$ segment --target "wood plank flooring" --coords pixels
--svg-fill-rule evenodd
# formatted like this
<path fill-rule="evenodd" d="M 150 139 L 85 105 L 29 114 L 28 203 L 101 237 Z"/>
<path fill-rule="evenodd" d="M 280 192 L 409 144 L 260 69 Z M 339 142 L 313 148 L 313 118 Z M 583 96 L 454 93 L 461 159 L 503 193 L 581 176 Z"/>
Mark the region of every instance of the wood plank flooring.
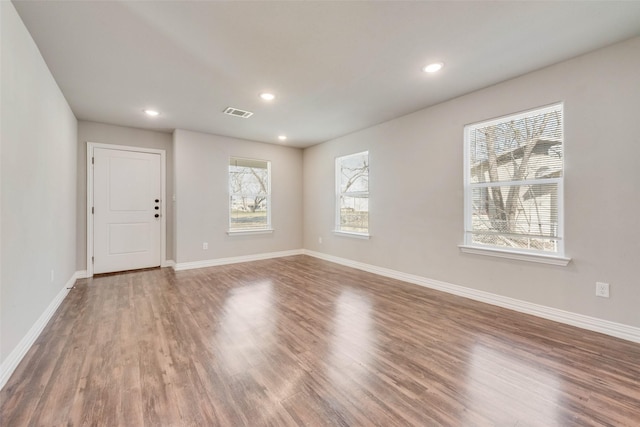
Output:
<path fill-rule="evenodd" d="M 370 274 L 305 256 L 292 257 L 179 272 L 160 269 L 104 276 L 79 281 L 0 394 L 0 425 L 5 426 L 531 426 L 640 426 L 640 345 Z"/>

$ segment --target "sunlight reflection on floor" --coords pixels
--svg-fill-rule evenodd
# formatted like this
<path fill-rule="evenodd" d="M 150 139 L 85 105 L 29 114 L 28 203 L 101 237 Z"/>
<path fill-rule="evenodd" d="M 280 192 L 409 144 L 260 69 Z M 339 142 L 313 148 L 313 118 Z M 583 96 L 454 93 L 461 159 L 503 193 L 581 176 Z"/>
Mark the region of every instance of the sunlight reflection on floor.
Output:
<path fill-rule="evenodd" d="M 218 332 L 221 341 L 227 343 L 220 355 L 224 364 L 228 367 L 231 372 L 238 372 L 258 363 L 262 356 L 261 351 L 266 350 L 266 346 L 272 345 L 275 329 L 273 291 L 273 285 L 271 281 L 261 281 L 243 287 L 234 289 L 225 302 L 223 311 L 224 315 L 221 321 L 221 326 Z"/>
<path fill-rule="evenodd" d="M 358 368 L 362 365 L 369 365 L 372 360 L 376 337 L 374 323 L 371 317 L 372 308 L 370 298 L 348 289 L 342 292 L 338 298 L 335 305 L 334 330 L 330 347 L 330 360 L 328 374 L 334 385 L 356 382 L 361 383 L 366 380 L 366 370 Z"/>
<path fill-rule="evenodd" d="M 532 421 L 554 426 L 559 418 L 557 414 L 558 406 L 557 401 L 561 384 L 556 376 L 535 365 L 535 360 L 531 357 L 515 358 L 511 349 L 511 354 L 489 347 L 482 343 L 477 343 L 473 348 L 469 371 L 467 376 L 466 391 L 468 414 L 481 414 L 492 420 L 496 421 L 496 425 L 509 425 L 519 419 L 521 413 L 537 413 L 537 419 Z M 473 420 L 467 420 L 470 425 Z"/>

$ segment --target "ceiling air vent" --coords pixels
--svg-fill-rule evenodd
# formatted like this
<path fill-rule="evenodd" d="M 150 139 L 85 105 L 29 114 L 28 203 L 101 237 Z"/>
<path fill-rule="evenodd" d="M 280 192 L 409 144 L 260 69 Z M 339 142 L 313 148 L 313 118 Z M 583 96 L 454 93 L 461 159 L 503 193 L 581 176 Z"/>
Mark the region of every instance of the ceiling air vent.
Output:
<path fill-rule="evenodd" d="M 236 117 L 247 118 L 254 114 L 251 112 L 238 109 L 231 107 L 229 107 L 224 110 L 224 113 Z"/>

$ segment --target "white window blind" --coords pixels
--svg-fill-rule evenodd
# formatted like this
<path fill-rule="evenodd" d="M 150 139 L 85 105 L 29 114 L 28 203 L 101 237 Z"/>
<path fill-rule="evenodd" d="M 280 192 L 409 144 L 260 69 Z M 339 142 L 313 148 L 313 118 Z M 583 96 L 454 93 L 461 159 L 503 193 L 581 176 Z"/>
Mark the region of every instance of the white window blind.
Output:
<path fill-rule="evenodd" d="M 229 230 L 234 231 L 247 231 L 266 230 L 271 228 L 271 214 L 270 161 L 235 158 L 231 157 L 229 164 Z"/>
<path fill-rule="evenodd" d="M 563 159 L 563 104 L 555 105 L 465 127 L 465 244 L 469 246 L 484 246 L 519 252 L 529 252 L 563 256 L 562 225 Z"/>
<path fill-rule="evenodd" d="M 369 156 L 368 151 L 363 152 L 337 158 L 336 161 L 336 231 L 360 234 L 368 234 L 369 230 Z"/>

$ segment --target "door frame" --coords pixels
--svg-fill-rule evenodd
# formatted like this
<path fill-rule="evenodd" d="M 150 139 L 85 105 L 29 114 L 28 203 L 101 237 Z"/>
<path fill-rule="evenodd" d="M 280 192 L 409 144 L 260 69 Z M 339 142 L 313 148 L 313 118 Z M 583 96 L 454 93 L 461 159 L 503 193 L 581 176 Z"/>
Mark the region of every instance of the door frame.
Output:
<path fill-rule="evenodd" d="M 161 195 L 163 203 L 161 203 L 161 208 L 160 263 L 161 267 L 169 266 L 166 259 L 166 207 L 168 201 L 166 195 L 166 151 L 161 149 L 156 149 L 98 143 L 87 141 L 87 204 L 86 208 L 87 230 L 86 240 L 87 246 L 87 273 L 86 277 L 93 277 L 93 264 L 92 260 L 94 252 L 93 249 L 93 215 L 92 210 L 94 197 L 93 190 L 93 165 L 94 149 L 97 148 L 146 153 L 159 154 L 161 163 Z"/>

